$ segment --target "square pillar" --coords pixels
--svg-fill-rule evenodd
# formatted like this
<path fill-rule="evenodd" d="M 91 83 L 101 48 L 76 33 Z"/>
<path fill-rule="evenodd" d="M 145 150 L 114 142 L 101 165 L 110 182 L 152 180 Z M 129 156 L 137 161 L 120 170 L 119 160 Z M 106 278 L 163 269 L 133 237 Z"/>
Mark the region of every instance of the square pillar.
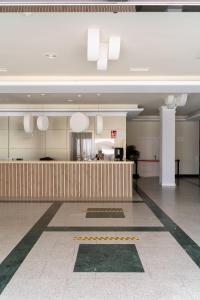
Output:
<path fill-rule="evenodd" d="M 169 109 L 165 106 L 160 107 L 160 184 L 163 186 L 173 187 L 176 185 L 175 180 L 175 116 L 176 112 L 175 109 Z"/>

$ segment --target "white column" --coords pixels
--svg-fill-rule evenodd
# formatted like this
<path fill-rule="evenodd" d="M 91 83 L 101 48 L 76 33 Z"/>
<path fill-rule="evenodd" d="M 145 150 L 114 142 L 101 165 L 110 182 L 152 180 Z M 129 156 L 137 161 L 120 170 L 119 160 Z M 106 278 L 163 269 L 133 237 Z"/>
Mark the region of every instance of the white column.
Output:
<path fill-rule="evenodd" d="M 175 109 L 169 109 L 165 106 L 160 107 L 160 184 L 163 186 L 167 186 L 172 187 L 176 185 L 175 182 L 175 113 L 176 113 Z"/>

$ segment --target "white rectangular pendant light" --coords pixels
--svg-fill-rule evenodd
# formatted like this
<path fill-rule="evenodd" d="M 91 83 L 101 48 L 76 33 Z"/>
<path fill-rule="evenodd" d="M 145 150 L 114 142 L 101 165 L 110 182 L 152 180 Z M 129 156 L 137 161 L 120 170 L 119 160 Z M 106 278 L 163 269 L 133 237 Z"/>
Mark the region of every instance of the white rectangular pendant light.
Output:
<path fill-rule="evenodd" d="M 104 71 L 108 70 L 107 69 L 108 57 L 108 44 L 106 43 L 101 43 L 100 46 L 100 53 L 99 58 L 97 62 L 97 70 Z"/>
<path fill-rule="evenodd" d="M 118 36 L 111 36 L 109 39 L 109 50 L 108 59 L 111 60 L 118 60 L 120 55 L 120 37 Z"/>
<path fill-rule="evenodd" d="M 100 32 L 98 28 L 89 28 L 88 30 L 87 47 L 87 57 L 88 61 L 97 61 L 99 57 L 100 45 Z"/>

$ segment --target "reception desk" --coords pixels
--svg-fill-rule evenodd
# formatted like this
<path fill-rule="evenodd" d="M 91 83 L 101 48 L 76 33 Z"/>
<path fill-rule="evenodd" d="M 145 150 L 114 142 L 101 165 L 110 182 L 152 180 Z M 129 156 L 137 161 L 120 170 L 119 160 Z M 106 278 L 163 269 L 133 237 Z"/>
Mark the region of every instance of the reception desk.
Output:
<path fill-rule="evenodd" d="M 36 201 L 45 200 L 54 201 L 95 200 L 128 200 L 132 199 L 132 184 L 133 162 L 101 161 L 19 161 L 0 161 L 0 200 L 32 200 Z"/>

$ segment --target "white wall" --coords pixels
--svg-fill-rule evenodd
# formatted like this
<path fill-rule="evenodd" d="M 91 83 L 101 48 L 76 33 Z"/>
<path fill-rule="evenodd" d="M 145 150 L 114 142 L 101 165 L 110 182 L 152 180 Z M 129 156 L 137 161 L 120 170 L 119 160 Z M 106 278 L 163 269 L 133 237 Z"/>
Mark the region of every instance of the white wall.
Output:
<path fill-rule="evenodd" d="M 36 129 L 36 119 L 34 117 L 35 129 L 32 135 L 25 133 L 23 127 L 23 117 L 0 117 L 0 160 L 22 158 L 25 160 L 36 160 L 42 157 L 47 156 L 53 157 L 57 160 L 69 160 L 70 156 L 70 136 L 69 117 L 49 117 L 49 128 L 47 132 L 43 132 Z M 94 143 L 98 139 L 108 143 L 111 139 L 111 130 L 117 130 L 118 135 L 117 138 L 112 140 L 111 145 L 113 147 L 126 147 L 126 116 L 106 116 L 103 117 L 104 123 L 104 129 L 102 135 L 97 135 L 96 132 L 95 117 L 90 117 L 90 125 L 88 131 L 92 132 L 94 144 L 94 155 L 102 147 L 102 143 Z"/>
<path fill-rule="evenodd" d="M 199 124 L 198 120 L 197 122 L 188 121 L 186 122 L 176 122 L 176 158 L 181 160 L 180 161 L 180 173 L 183 174 L 198 174 L 199 170 Z"/>
<path fill-rule="evenodd" d="M 192 121 L 176 121 L 176 159 L 180 159 L 180 174 L 198 174 L 199 170 L 199 123 Z M 159 121 L 127 121 L 127 144 L 129 145 L 134 144 L 141 153 L 140 159 L 154 159 L 155 157 L 159 159 L 159 147 L 160 125 Z M 159 167 L 158 163 L 145 163 L 140 162 L 139 165 L 139 172 L 141 176 L 159 176 Z"/>

